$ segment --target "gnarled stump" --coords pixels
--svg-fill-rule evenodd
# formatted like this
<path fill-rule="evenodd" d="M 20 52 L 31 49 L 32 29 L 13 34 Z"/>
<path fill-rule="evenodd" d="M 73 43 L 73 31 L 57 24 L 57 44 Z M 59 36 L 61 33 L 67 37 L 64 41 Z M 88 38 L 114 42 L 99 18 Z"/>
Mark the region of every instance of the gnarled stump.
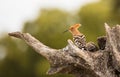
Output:
<path fill-rule="evenodd" d="M 120 42 L 120 26 L 118 25 L 112 28 L 111 28 L 106 24 L 105 23 L 106 35 L 105 37 L 100 37 L 98 38 L 98 42 L 99 50 L 95 52 L 86 51 L 78 48 L 74 44 L 71 40 L 68 40 L 68 45 L 62 49 L 54 49 L 50 48 L 47 46 L 43 44 L 28 33 L 23 33 L 17 32 L 9 33 L 9 35 L 14 37 L 19 38 L 23 40 L 37 52 L 43 56 L 49 61 L 51 66 L 47 73 L 48 74 L 63 73 L 67 73 L 75 75 L 77 77 L 120 77 Z"/>

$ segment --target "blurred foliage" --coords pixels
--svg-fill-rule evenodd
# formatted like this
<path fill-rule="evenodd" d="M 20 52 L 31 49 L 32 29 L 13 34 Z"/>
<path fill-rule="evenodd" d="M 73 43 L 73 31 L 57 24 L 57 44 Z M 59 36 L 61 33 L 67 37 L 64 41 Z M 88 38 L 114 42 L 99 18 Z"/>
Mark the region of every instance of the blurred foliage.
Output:
<path fill-rule="evenodd" d="M 89 41 L 93 41 L 96 42 L 94 41 L 98 38 L 97 37 L 106 34 L 103 32 L 105 32 L 104 28 L 104 24 L 105 22 L 110 23 L 110 8 L 108 2 L 104 1 L 101 1 L 101 2 L 89 4 L 81 8 L 81 9 L 78 13 L 79 18 L 80 16 L 80 21 L 83 26 L 82 25 L 83 30 L 82 28 L 83 33 L 87 36 L 87 40 Z"/>
<path fill-rule="evenodd" d="M 47 62 L 45 58 L 44 58 L 38 54 L 30 47 L 26 45 L 23 41 L 16 39 L 11 38 L 7 36 L 6 36 L 2 38 L 1 38 L 0 42 L 0 46 L 5 48 L 6 55 L 4 59 L 0 61 L 0 77 L 17 77 L 15 76 L 22 77 L 48 77 L 46 74 L 47 71 L 49 67 L 49 63 Z M 73 17 L 73 16 L 66 12 L 55 9 L 44 9 L 42 10 L 41 10 L 40 14 L 37 19 L 33 21 L 29 21 L 25 23 L 23 30 L 23 32 L 27 32 L 31 34 L 41 41 L 42 42 L 47 45 L 54 48 L 61 48 L 65 46 L 66 46 L 68 37 L 69 38 L 71 38 L 70 34 L 68 33 L 63 34 L 63 31 L 67 29 L 70 26 L 66 26 L 71 24 L 69 23 Z M 69 76 L 67 77 L 72 77 L 71 75 L 67 75 L 57 74 L 58 75 L 54 75 L 48 76 L 51 77 L 64 77 Z"/>
<path fill-rule="evenodd" d="M 71 39 L 71 34 L 68 32 L 63 34 L 63 30 L 64 31 L 69 28 L 69 26 L 74 24 L 76 23 L 80 23 L 83 25 L 80 29 L 80 31 L 86 35 L 87 41 L 92 41 L 96 42 L 97 37 L 100 36 L 105 35 L 104 24 L 106 22 L 110 24 L 111 25 L 120 24 L 120 1 L 118 0 L 101 0 L 100 2 L 92 3 L 84 6 L 74 15 L 70 13 L 61 10 L 55 9 L 44 9 L 40 11 L 40 13 L 37 18 L 31 21 L 28 21 L 25 23 L 22 31 L 25 32 L 27 32 L 31 34 L 41 41 L 44 44 L 57 49 L 62 48 L 67 45 L 67 39 Z M 50 76 L 46 75 L 46 72 L 50 66 L 49 65 L 48 61 L 37 53 L 30 47 L 26 45 L 23 41 L 6 36 L 0 38 L 0 77 L 74 77 L 70 75 L 60 74 L 52 75 Z"/>
<path fill-rule="evenodd" d="M 41 10 L 40 14 L 37 19 L 31 22 L 29 22 L 29 21 L 25 23 L 25 25 L 23 29 L 23 32 L 27 32 L 30 33 L 37 38 L 46 45 L 47 45 L 54 48 L 60 48 L 64 47 L 67 43 L 66 40 L 69 38 L 71 38 L 69 33 L 67 33 L 63 34 L 63 31 L 67 29 L 68 29 L 69 26 L 66 25 L 71 25 L 68 23 L 72 20 L 69 19 L 72 19 L 73 15 L 72 17 L 69 13 L 55 9 L 54 10 L 52 9 L 44 9 L 42 10 Z"/>

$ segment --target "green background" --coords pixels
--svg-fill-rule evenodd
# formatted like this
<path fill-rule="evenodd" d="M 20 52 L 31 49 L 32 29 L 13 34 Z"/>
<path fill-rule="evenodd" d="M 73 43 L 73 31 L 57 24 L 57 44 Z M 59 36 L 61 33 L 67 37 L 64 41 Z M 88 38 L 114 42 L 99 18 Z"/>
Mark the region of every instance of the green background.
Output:
<path fill-rule="evenodd" d="M 57 9 L 42 9 L 39 14 L 37 18 L 31 21 L 27 21 L 25 22 L 23 27 L 22 32 L 27 32 L 31 34 L 38 39 L 43 43 L 48 46 L 52 48 L 59 49 L 65 47 L 67 44 L 67 39 L 72 39 L 72 35 L 68 32 L 64 33 L 62 32 L 69 28 L 69 26 L 73 25 L 77 23 L 83 24 L 81 25 L 83 26 L 79 29 L 84 35 L 85 33 L 87 41 L 92 41 L 96 43 L 96 40 L 98 36 L 102 36 L 105 35 L 104 23 L 106 22 L 107 23 L 112 26 L 117 25 L 115 24 L 120 24 L 120 0 L 101 0 L 100 2 L 92 3 L 84 6 L 80 9 L 77 11 L 69 12 Z M 18 39 L 12 38 L 7 35 L 2 35 L 4 36 L 0 38 L 0 50 L 6 52 L 6 57 L 1 60 L 0 61 L 0 77 L 74 77 L 71 75 L 59 74 L 48 76 L 50 75 L 46 75 L 46 71 L 48 70 L 49 66 L 49 64 L 47 60 L 43 57 L 34 51 L 31 47 L 27 46 L 24 42 Z"/>

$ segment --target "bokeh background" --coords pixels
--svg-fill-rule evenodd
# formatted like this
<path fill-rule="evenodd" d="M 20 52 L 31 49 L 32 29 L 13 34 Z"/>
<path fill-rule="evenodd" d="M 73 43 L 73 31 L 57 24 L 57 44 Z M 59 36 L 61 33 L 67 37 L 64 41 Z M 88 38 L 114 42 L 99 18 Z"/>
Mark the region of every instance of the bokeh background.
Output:
<path fill-rule="evenodd" d="M 87 41 L 92 41 L 96 43 L 96 41 L 97 37 L 105 35 L 104 23 L 106 22 L 107 23 L 112 26 L 117 25 L 115 24 L 120 24 L 120 0 L 59 0 L 61 1 L 53 0 L 43 0 L 45 1 L 39 0 L 28 0 L 0 0 L 0 52 L 0 77 L 73 77 L 72 75 L 62 74 L 50 75 L 52 76 L 46 75 L 46 72 L 49 68 L 49 64 L 46 59 L 34 51 L 31 47 L 27 46 L 24 42 L 18 39 L 10 37 L 6 34 L 9 32 L 17 31 L 26 32 L 27 32 L 31 34 L 38 39 L 47 46 L 58 49 L 62 48 L 67 45 L 67 39 L 71 39 L 72 37 L 70 33 L 68 32 L 64 33 L 62 32 L 66 30 L 67 29 L 72 25 L 78 23 L 82 24 L 82 26 L 79 30 L 86 35 Z M 19 19 L 14 19 L 17 18 Z"/>

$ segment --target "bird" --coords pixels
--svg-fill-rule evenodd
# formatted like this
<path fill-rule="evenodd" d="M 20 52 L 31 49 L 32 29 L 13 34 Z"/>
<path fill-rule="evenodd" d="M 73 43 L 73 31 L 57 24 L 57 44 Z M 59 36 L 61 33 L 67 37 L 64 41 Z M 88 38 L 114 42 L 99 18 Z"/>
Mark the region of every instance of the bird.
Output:
<path fill-rule="evenodd" d="M 69 29 L 65 30 L 63 33 L 67 32 L 68 30 L 72 35 L 74 44 L 80 49 L 81 49 L 92 52 L 99 50 L 99 48 L 97 47 L 98 46 L 93 43 L 95 42 L 88 42 L 87 44 L 86 39 L 86 38 L 84 34 L 83 34 L 77 29 L 82 25 L 80 24 L 75 24 L 71 26 L 70 25 Z"/>
<path fill-rule="evenodd" d="M 74 44 L 80 49 L 82 49 L 88 51 L 93 52 L 98 50 L 98 47 L 92 42 L 88 42 L 87 44 L 86 39 L 86 38 L 84 34 L 83 34 L 77 29 L 82 25 L 80 24 L 77 24 L 73 25 L 69 27 L 69 31 L 72 35 Z M 65 32 L 66 32 L 66 31 L 65 30 Z"/>
<path fill-rule="evenodd" d="M 82 24 L 76 24 L 74 25 L 73 25 L 69 27 L 69 31 L 72 35 L 74 44 L 79 48 L 82 49 L 86 50 L 86 40 L 85 35 L 81 33 L 78 29 L 81 25 Z"/>

